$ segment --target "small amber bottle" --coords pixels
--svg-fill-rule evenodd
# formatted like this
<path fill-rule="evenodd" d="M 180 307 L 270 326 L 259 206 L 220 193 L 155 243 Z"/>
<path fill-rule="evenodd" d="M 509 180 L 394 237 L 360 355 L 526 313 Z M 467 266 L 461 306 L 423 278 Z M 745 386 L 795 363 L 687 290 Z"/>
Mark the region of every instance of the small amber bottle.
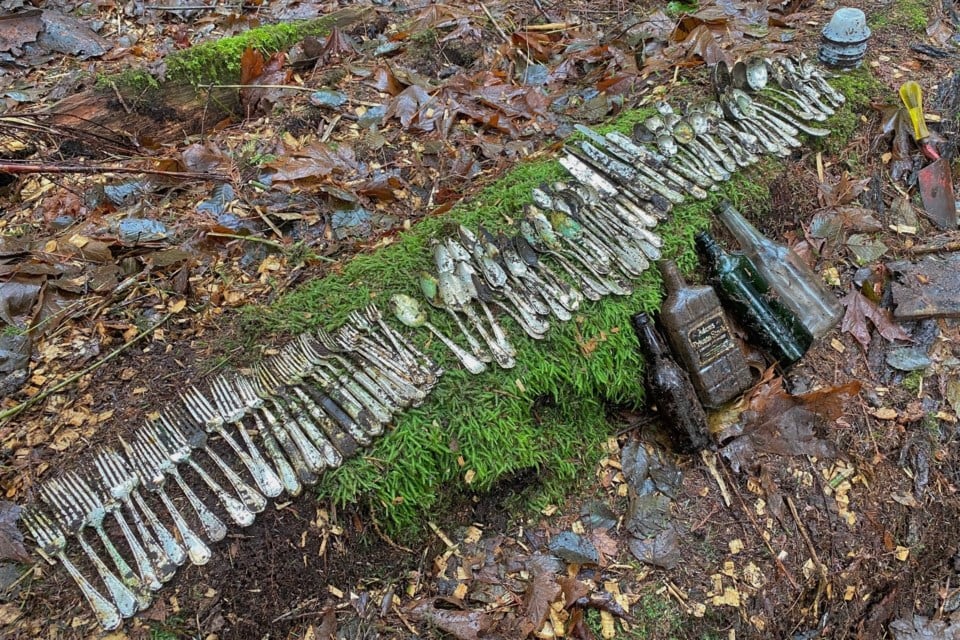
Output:
<path fill-rule="evenodd" d="M 657 263 L 667 292 L 660 311 L 660 319 L 674 354 L 686 370 L 703 405 L 712 408 L 718 407 L 738 396 L 751 385 L 752 377 L 746 359 L 733 337 L 716 292 L 709 286 L 690 286 L 684 280 L 674 262 L 667 260 Z"/>
<path fill-rule="evenodd" d="M 667 347 L 646 314 L 640 313 L 632 316 L 632 323 L 638 338 L 640 349 L 644 359 L 646 385 L 650 398 L 658 407 L 664 426 L 681 449 L 689 451 L 698 451 L 707 447 L 709 443 L 707 418 L 686 372 L 671 358 Z"/>

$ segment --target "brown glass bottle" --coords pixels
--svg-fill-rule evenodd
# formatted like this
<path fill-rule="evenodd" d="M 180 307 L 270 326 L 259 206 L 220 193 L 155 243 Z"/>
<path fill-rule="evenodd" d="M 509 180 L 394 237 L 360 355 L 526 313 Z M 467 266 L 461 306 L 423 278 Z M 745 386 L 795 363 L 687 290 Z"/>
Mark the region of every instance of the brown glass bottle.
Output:
<path fill-rule="evenodd" d="M 684 280 L 674 262 L 667 260 L 657 263 L 667 292 L 660 311 L 660 321 L 673 352 L 688 373 L 699 398 L 704 406 L 714 408 L 720 406 L 736 397 L 752 384 L 752 376 L 745 358 L 733 337 L 716 292 L 709 286 L 690 286 Z"/>
<path fill-rule="evenodd" d="M 707 419 L 690 379 L 681 367 L 670 357 L 668 349 L 646 314 L 640 313 L 632 317 L 633 326 L 636 332 L 645 361 L 646 387 L 652 401 L 658 407 L 664 426 L 676 441 L 679 448 L 691 451 L 699 451 L 709 444 Z"/>

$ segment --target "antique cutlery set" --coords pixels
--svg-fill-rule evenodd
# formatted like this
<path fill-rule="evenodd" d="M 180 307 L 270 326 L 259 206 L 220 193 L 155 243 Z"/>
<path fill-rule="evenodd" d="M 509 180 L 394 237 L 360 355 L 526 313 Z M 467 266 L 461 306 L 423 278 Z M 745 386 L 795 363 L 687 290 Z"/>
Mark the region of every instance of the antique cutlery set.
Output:
<path fill-rule="evenodd" d="M 511 316 L 525 333 L 536 340 L 544 337 L 552 320 L 568 321 L 584 299 L 596 300 L 606 295 L 630 295 L 630 280 L 640 276 L 661 254 L 662 240 L 651 230 L 677 205 L 689 197 L 704 199 L 736 170 L 756 162 L 764 152 L 784 157 L 801 144 L 798 135 L 825 136 L 830 131 L 810 124 L 825 120 L 845 101 L 808 59 L 802 57 L 738 62 L 731 67 L 721 62 L 713 70 L 718 99 L 689 107 L 682 113 L 666 102 L 657 103 L 657 113 L 635 127 L 632 137 L 615 132 L 602 135 L 577 124 L 580 139 L 569 142 L 559 162 L 573 176 L 569 182 L 535 188 L 513 236 L 460 226 L 445 238 L 432 240 L 435 272 L 420 275 L 420 288 L 429 304 L 450 315 L 468 346 L 468 350 L 439 332 L 415 299 L 399 293 L 390 299 L 395 316 L 407 326 L 427 328 L 446 344 L 467 370 L 479 374 L 491 361 L 506 369 L 515 366 L 515 351 L 492 309 Z"/>
<path fill-rule="evenodd" d="M 323 471 L 337 467 L 380 434 L 398 411 L 423 402 L 443 371 L 383 319 L 377 307 L 372 305 L 350 314 L 349 321 L 335 333 L 303 334 L 257 366 L 252 375 L 222 374 L 213 378 L 205 392 L 193 386 L 181 394 L 181 402 L 172 405 L 114 448 L 100 448 L 88 469 L 68 471 L 40 485 L 41 502 L 24 508 L 20 517 L 45 557 L 59 560 L 77 583 L 102 627 L 109 630 L 150 604 L 153 594 L 188 560 L 195 565 L 207 564 L 213 554 L 207 543 L 220 541 L 228 534 L 227 522 L 245 528 L 282 492 L 297 497 L 305 486 L 315 483 Z M 68 536 L 74 538 L 105 588 L 105 592 L 91 582 L 65 553 Z M 124 542 L 117 545 L 104 526 L 112 520 Z M 93 530 L 103 553 L 90 543 L 88 528 Z"/>
<path fill-rule="evenodd" d="M 168 408 L 114 448 L 100 448 L 88 469 L 67 471 L 39 487 L 41 502 L 24 508 L 21 519 L 46 559 L 59 560 L 75 581 L 104 629 L 113 629 L 150 604 L 152 597 L 185 561 L 202 566 L 213 556 L 209 544 L 227 536 L 227 522 L 246 528 L 282 492 L 294 496 L 377 438 L 400 410 L 422 403 L 443 372 L 427 355 L 385 321 L 376 305 L 353 313 L 338 331 L 303 334 L 257 366 L 251 375 L 219 374 L 205 390 L 194 387 L 182 392 L 182 401 Z M 796 136 L 828 134 L 810 123 L 824 119 L 844 101 L 809 61 L 800 57 L 716 66 L 714 76 L 719 99 L 678 112 L 665 102 L 658 105 L 658 114 L 636 126 L 632 138 L 615 132 L 602 135 L 578 125 L 579 139 L 569 143 L 560 160 L 573 179 L 535 189 L 512 235 L 459 226 L 432 242 L 433 270 L 419 275 L 419 286 L 429 305 L 450 316 L 466 348 L 434 326 L 418 300 L 400 293 L 389 298 L 393 314 L 404 326 L 428 329 L 472 373 L 480 373 L 492 362 L 505 369 L 516 365 L 516 351 L 500 318 L 509 315 L 529 338 L 543 339 L 553 321 L 569 321 L 585 299 L 632 294 L 631 282 L 659 258 L 663 241 L 651 229 L 689 195 L 700 200 L 735 170 L 756 161 L 761 153 L 787 154 L 800 143 Z M 68 536 L 80 544 L 85 572 L 66 553 Z M 100 578 L 97 587 L 87 576 L 91 569 Z"/>

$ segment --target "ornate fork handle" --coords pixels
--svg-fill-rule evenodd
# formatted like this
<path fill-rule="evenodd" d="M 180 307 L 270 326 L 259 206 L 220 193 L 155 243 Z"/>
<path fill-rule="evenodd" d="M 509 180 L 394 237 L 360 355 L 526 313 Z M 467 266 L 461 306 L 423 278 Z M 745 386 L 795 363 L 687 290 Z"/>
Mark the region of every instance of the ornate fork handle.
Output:
<path fill-rule="evenodd" d="M 194 470 L 214 493 L 236 524 L 242 527 L 250 526 L 255 521 L 255 515 L 242 501 L 238 500 L 232 496 L 215 480 L 191 457 L 187 457 L 186 461 Z M 174 477 L 180 482 L 178 473 Z"/>
<path fill-rule="evenodd" d="M 142 521 L 136 513 L 135 504 L 142 511 L 147 522 L 155 534 L 167 558 L 176 566 L 182 565 L 186 558 L 184 549 L 171 534 L 138 492 L 131 492 L 132 502 L 128 500 L 128 508 L 135 516 L 136 521 L 142 526 Z"/>
<path fill-rule="evenodd" d="M 86 540 L 84 536 L 78 531 L 75 536 L 84 552 L 94 565 L 97 571 L 107 588 L 120 614 L 125 618 L 133 616 L 136 612 L 145 608 L 134 593 L 114 574 L 110 570 L 99 556 Z"/>
<path fill-rule="evenodd" d="M 282 485 L 289 495 L 296 497 L 302 492 L 302 487 L 297 474 L 290 462 L 285 457 L 271 427 L 264 424 L 257 412 L 252 415 L 268 456 L 273 462 Z"/>
<path fill-rule="evenodd" d="M 162 588 L 162 583 L 146 551 L 140 543 L 138 539 L 130 528 L 119 509 L 112 511 L 113 515 L 129 545 L 134 556 L 142 582 L 151 591 L 156 591 Z M 98 533 L 103 530 L 102 524 L 98 529 Z M 101 539 L 106 535 L 105 530 Z"/>
<path fill-rule="evenodd" d="M 184 480 L 175 467 L 171 466 L 163 471 L 172 477 L 181 490 L 196 513 L 209 539 L 215 542 L 223 539 L 227 533 L 227 529 L 223 522 L 204 504 Z"/>
<path fill-rule="evenodd" d="M 238 444 L 234 447 L 230 442 L 234 442 L 224 428 L 218 429 L 218 433 L 235 451 L 250 473 L 257 485 L 264 494 L 270 497 L 276 497 L 282 492 L 283 488 L 278 477 L 270 467 L 254 442 L 241 423 L 238 421 L 234 423 L 244 442 L 246 450 Z"/>
<path fill-rule="evenodd" d="M 199 566 L 205 565 L 213 554 L 201 538 L 194 533 L 165 491 L 159 488 L 157 494 L 170 514 L 176 528 L 187 547 L 187 554 L 192 564 Z M 145 503 L 141 497 L 137 496 L 138 502 L 142 507 Z"/>
<path fill-rule="evenodd" d="M 103 629 L 110 631 L 118 628 L 122 622 L 121 614 L 116 606 L 96 590 L 62 551 L 56 552 L 55 556 L 75 581 L 93 611 L 98 622 Z"/>

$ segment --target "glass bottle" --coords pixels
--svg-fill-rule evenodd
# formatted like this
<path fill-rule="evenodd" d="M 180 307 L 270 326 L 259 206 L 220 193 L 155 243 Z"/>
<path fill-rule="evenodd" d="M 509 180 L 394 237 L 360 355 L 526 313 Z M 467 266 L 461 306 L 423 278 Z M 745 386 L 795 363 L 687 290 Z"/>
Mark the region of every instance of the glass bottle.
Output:
<path fill-rule="evenodd" d="M 725 252 L 711 235 L 701 231 L 696 237 L 697 250 L 702 260 L 709 270 L 712 283 L 730 311 L 745 328 L 752 334 L 753 338 L 777 360 L 789 365 L 802 357 L 813 341 L 812 335 L 794 315 L 771 294 L 767 285 L 745 255 Z"/>
<path fill-rule="evenodd" d="M 637 335 L 645 362 L 646 385 L 652 401 L 657 405 L 664 425 L 670 430 L 680 448 L 697 452 L 709 444 L 707 418 L 689 378 L 682 368 L 671 358 L 664 342 L 645 313 L 640 313 L 632 316 L 632 323 Z"/>
<path fill-rule="evenodd" d="M 706 407 L 715 408 L 735 398 L 752 384 L 752 376 L 744 355 L 734 339 L 716 293 L 711 286 L 692 286 L 687 284 L 673 261 L 666 260 L 657 263 L 663 278 L 666 294 L 661 306 L 660 321 L 674 354 L 686 370 L 701 401 Z"/>
<path fill-rule="evenodd" d="M 800 321 L 815 338 L 821 338 L 834 327 L 843 315 L 843 307 L 839 300 L 829 289 L 820 276 L 816 273 L 790 248 L 774 242 L 763 235 L 738 212 L 730 203 L 725 201 L 720 206 L 719 217 L 726 227 L 736 238 L 743 252 L 750 260 L 756 269 L 785 305 Z"/>

